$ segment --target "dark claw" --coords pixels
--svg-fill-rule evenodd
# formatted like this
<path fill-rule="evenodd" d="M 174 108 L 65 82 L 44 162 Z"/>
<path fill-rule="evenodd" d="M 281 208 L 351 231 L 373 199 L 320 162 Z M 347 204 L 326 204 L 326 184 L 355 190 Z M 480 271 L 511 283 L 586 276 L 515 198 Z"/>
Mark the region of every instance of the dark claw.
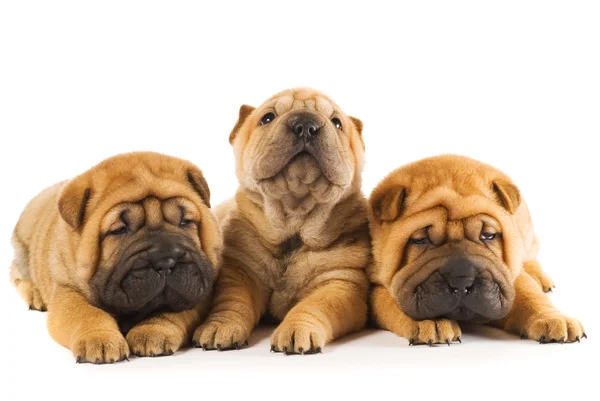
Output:
<path fill-rule="evenodd" d="M 129 360 L 128 356 L 124 356 L 123 360 L 129 362 Z"/>
<path fill-rule="evenodd" d="M 429 347 L 432 347 L 433 343 L 433 342 L 430 338 L 427 343 Z"/>
<path fill-rule="evenodd" d="M 447 339 L 446 342 L 446 343 L 449 347 L 451 345 L 449 339 Z"/>
<path fill-rule="evenodd" d="M 299 349 L 299 352 L 300 354 L 304 354 L 304 350 L 301 346 Z"/>
<path fill-rule="evenodd" d="M 576 340 L 579 344 L 580 342 L 580 337 L 578 336 L 577 335 Z"/>
<path fill-rule="evenodd" d="M 77 364 L 81 363 L 82 359 L 81 355 L 80 357 L 79 355 L 76 359 L 76 362 Z"/>
<path fill-rule="evenodd" d="M 553 292 L 553 289 L 552 288 L 548 288 L 547 292 Z"/>
<path fill-rule="evenodd" d="M 409 339 L 409 346 L 413 346 L 414 344 L 414 339 L 410 338 L 412 339 Z"/>
<path fill-rule="evenodd" d="M 582 337 L 583 338 L 587 339 L 588 338 L 585 332 L 584 334 L 583 332 Z"/>
<path fill-rule="evenodd" d="M 270 351 L 271 352 L 276 352 L 275 345 L 272 345 Z"/>
<path fill-rule="evenodd" d="M 539 340 L 540 345 L 541 344 L 545 343 L 546 338 L 545 336 L 541 336 Z"/>
<path fill-rule="evenodd" d="M 217 344 L 216 347 L 217 351 L 222 351 L 222 346 L 221 344 Z"/>
<path fill-rule="evenodd" d="M 520 337 L 522 339 L 527 339 L 527 335 L 524 333 L 522 333 Z"/>
<path fill-rule="evenodd" d="M 322 353 L 322 348 L 321 347 L 317 347 L 316 352 L 317 353 Z"/>
<path fill-rule="evenodd" d="M 560 344 L 564 344 L 565 340 L 565 338 L 562 338 L 558 341 Z"/>
<path fill-rule="evenodd" d="M 243 345 L 246 346 L 248 346 L 248 341 L 245 341 Z"/>
<path fill-rule="evenodd" d="M 457 341 L 460 343 L 462 343 L 460 335 L 458 338 L 457 336 Z"/>
<path fill-rule="evenodd" d="M 240 350 L 241 348 L 238 342 L 234 342 L 233 346 L 236 350 Z"/>
<path fill-rule="evenodd" d="M 204 343 L 206 344 L 202 344 L 201 347 L 203 351 L 209 350 L 208 349 L 208 344 Z"/>
<path fill-rule="evenodd" d="M 202 346 L 196 341 L 193 341 L 192 343 L 192 347 L 194 348 L 198 348 Z"/>
<path fill-rule="evenodd" d="M 287 354 L 288 352 L 288 347 L 286 346 L 284 347 L 283 348 L 283 352 Z"/>

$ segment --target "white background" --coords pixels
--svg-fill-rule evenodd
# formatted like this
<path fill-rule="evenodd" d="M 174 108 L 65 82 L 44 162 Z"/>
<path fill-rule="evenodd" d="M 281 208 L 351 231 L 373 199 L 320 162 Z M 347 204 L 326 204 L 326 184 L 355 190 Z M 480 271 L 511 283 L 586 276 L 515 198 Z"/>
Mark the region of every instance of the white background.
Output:
<path fill-rule="evenodd" d="M 45 187 L 81 172 L 114 153 L 148 149 L 187 158 L 203 168 L 216 204 L 232 195 L 236 187 L 233 159 L 228 137 L 242 103 L 257 105 L 277 91 L 294 86 L 312 86 L 330 95 L 347 113 L 363 119 L 367 156 L 363 187 L 366 194 L 392 169 L 425 156 L 451 152 L 468 155 L 496 165 L 513 177 L 530 205 L 542 246 L 541 261 L 558 286 L 551 299 L 563 310 L 583 320 L 590 339 L 579 344 L 541 346 L 489 328 L 469 329 L 461 345 L 437 347 L 408 347 L 407 341 L 385 332 L 366 331 L 328 346 L 323 355 L 287 357 L 269 353 L 269 327 L 254 333 L 249 350 L 222 353 L 191 350 L 164 359 L 137 359 L 111 366 L 76 365 L 69 351 L 54 343 L 45 330 L 45 314 L 29 311 L 5 278 L 1 287 L 0 398 L 6 400 L 61 394 L 66 399 L 228 399 L 232 397 L 302 398 L 429 399 L 520 397 L 581 399 L 585 391 L 597 392 L 598 343 L 598 300 L 599 160 L 597 138 L 600 133 L 600 8 L 597 1 L 411 2 L 346 2 L 306 1 L 261 3 L 254 0 L 245 2 L 163 2 L 5 1 L 0 4 L 0 260 L 8 267 L 12 257 L 9 236 L 25 203 Z"/>

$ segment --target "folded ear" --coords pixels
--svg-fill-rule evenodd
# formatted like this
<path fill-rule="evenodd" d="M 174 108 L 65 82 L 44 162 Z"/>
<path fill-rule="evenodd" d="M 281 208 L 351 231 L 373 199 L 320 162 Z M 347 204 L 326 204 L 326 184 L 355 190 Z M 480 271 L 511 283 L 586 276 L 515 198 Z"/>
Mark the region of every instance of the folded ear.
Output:
<path fill-rule="evenodd" d="M 373 212 L 381 221 L 392 221 L 400 216 L 403 208 L 406 195 L 407 192 L 405 187 L 398 186 L 393 188 L 392 188 L 385 191 L 372 197 L 371 202 Z"/>
<path fill-rule="evenodd" d="M 350 116 L 349 117 L 353 123 L 359 134 L 360 135 L 362 136 L 363 124 L 361 120 L 357 118 Z"/>
<path fill-rule="evenodd" d="M 521 202 L 521 197 L 519 189 L 512 183 L 502 179 L 499 179 L 492 182 L 493 189 L 501 204 L 512 214 L 514 214 L 518 208 Z"/>
<path fill-rule="evenodd" d="M 236 123 L 230 134 L 229 139 L 230 144 L 233 144 L 233 142 L 239 130 L 246 119 L 252 112 L 255 108 L 251 106 L 247 105 L 243 105 L 240 107 L 238 120 Z"/>
<path fill-rule="evenodd" d="M 76 229 L 80 227 L 84 222 L 87 205 L 92 193 L 87 178 L 79 176 L 68 182 L 59 195 L 58 204 L 59 212 L 63 220 L 69 224 L 72 228 Z"/>
<path fill-rule="evenodd" d="M 187 171 L 187 179 L 192 187 L 199 195 L 205 204 L 210 208 L 210 191 L 207 183 L 201 171 L 197 168 L 192 168 Z"/>

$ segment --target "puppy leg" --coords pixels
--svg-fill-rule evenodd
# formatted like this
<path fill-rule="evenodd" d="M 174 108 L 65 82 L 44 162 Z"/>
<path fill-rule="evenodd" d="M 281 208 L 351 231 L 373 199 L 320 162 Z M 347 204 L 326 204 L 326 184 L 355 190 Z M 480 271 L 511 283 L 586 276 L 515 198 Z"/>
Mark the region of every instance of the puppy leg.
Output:
<path fill-rule="evenodd" d="M 78 362 L 105 363 L 113 363 L 127 358 L 129 354 L 128 344 L 119 330 L 118 325 L 114 318 L 104 311 L 89 304 L 86 298 L 76 291 L 65 287 L 58 287 L 49 304 L 48 313 L 48 329 L 51 336 L 60 344 L 70 349 Z"/>
<path fill-rule="evenodd" d="M 209 350 L 239 349 L 246 344 L 251 332 L 265 311 L 268 299 L 268 290 L 254 275 L 241 268 L 232 267 L 228 264 L 222 268 L 215 286 L 215 298 L 210 312 L 205 322 L 196 329 L 192 341 L 194 346 Z"/>
<path fill-rule="evenodd" d="M 136 325 L 127 333 L 126 338 L 132 354 L 143 357 L 150 356 L 150 357 L 171 355 L 179 349 L 189 344 L 194 330 L 200 323 L 205 316 L 208 308 L 209 302 L 204 302 L 193 309 L 174 313 L 175 312 L 163 313 L 145 320 Z"/>
<path fill-rule="evenodd" d="M 544 292 L 550 292 L 555 286 L 552 279 L 543 271 L 541 266 L 539 262 L 535 260 L 524 264 L 524 268 L 525 272 L 531 276 L 540 286 Z"/>
<path fill-rule="evenodd" d="M 362 288 L 352 282 L 340 280 L 332 280 L 314 290 L 289 311 L 282 322 L 277 328 L 271 338 L 271 350 L 277 352 L 284 352 L 288 354 L 307 354 L 321 352 L 322 347 L 330 341 L 343 335 L 361 329 L 366 322 L 367 313 L 366 296 L 366 285 Z"/>
<path fill-rule="evenodd" d="M 521 334 L 522 338 L 529 338 L 543 343 L 552 342 L 571 342 L 578 341 L 585 336 L 583 325 L 577 320 L 569 317 L 557 310 L 543 292 L 538 282 L 528 274 L 520 274 L 515 281 L 516 294 L 513 306 L 506 318 L 494 323 L 507 331 Z"/>
<path fill-rule="evenodd" d="M 373 289 L 371 296 L 371 307 L 373 320 L 379 326 L 409 340 L 409 345 L 418 344 L 426 344 L 431 345 L 444 343 L 450 345 L 451 340 L 461 342 L 461 331 L 457 322 L 452 320 L 444 319 L 426 320 L 418 321 L 413 319 L 405 314 L 398 305 L 387 289 L 381 286 L 378 286 Z"/>
<path fill-rule="evenodd" d="M 46 311 L 47 307 L 39 292 L 31 280 L 24 279 L 17 277 L 11 270 L 11 280 L 13 284 L 22 298 L 31 310 Z"/>
<path fill-rule="evenodd" d="M 13 284 L 22 298 L 31 310 L 45 311 L 47 310 L 47 306 L 38 290 L 32 282 L 29 270 L 28 255 L 27 247 L 19 238 L 15 232 L 12 238 L 12 242 L 15 253 L 14 259 L 10 267 L 10 279 Z"/>

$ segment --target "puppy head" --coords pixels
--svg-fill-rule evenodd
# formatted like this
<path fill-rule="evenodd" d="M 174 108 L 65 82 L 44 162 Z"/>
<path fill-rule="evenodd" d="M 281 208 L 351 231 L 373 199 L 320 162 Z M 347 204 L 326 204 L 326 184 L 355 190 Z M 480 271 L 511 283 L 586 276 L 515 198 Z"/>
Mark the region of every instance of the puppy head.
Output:
<path fill-rule="evenodd" d="M 521 270 L 523 259 L 523 243 L 515 217 L 519 210 L 521 202 L 519 191 L 505 175 L 491 167 L 467 158 L 455 156 L 441 156 L 420 161 L 393 172 L 376 188 L 370 198 L 371 212 L 370 218 L 375 262 L 369 273 L 374 281 L 387 287 L 405 313 L 417 320 L 445 317 L 453 320 L 487 321 L 503 318 L 508 312 L 514 299 L 514 280 Z"/>
<path fill-rule="evenodd" d="M 116 315 L 145 315 L 161 309 L 177 311 L 191 308 L 209 296 L 216 275 L 221 239 L 215 219 L 210 211 L 209 190 L 200 170 L 189 162 L 156 153 L 131 153 L 110 158 L 67 183 L 59 197 L 59 209 L 61 216 L 78 238 L 76 284 L 98 305 Z"/>
<path fill-rule="evenodd" d="M 309 88 L 287 90 L 274 96 L 257 108 L 245 105 L 240 108 L 238 121 L 230 135 L 230 141 L 234 147 L 236 159 L 236 171 L 241 185 L 252 191 L 256 191 L 269 198 L 282 199 L 303 199 L 311 196 L 319 202 L 335 202 L 350 188 L 360 189 L 360 177 L 364 162 L 364 144 L 361 137 L 362 127 L 360 120 L 346 115 L 336 104 L 323 94 Z"/>

